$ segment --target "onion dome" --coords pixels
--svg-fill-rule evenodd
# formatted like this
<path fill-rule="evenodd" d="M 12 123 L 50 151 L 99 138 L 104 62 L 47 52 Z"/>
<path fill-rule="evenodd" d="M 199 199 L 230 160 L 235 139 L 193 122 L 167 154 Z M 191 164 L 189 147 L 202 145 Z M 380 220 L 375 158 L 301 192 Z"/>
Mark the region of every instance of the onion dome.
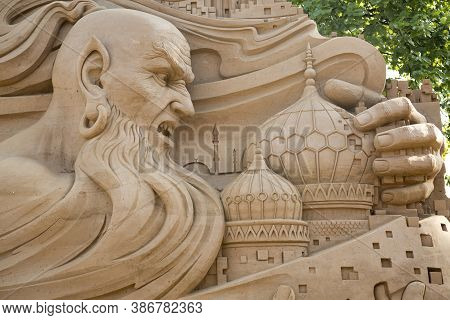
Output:
<path fill-rule="evenodd" d="M 284 178 L 270 170 L 267 166 L 260 149 L 256 149 L 253 161 L 246 170 L 239 175 L 232 183 L 225 187 L 221 195 L 225 210 L 225 233 L 222 246 L 222 255 L 227 258 L 227 280 L 233 280 L 249 274 L 253 274 L 307 255 L 308 254 L 309 234 L 308 224 L 302 220 L 302 204 L 297 190 L 294 185 Z"/>
<path fill-rule="evenodd" d="M 261 126 L 263 138 L 260 142 L 260 146 L 270 168 L 275 172 L 285 177 L 297 187 L 302 198 L 305 218 L 309 220 L 311 215 L 306 210 L 313 208 L 360 208 L 365 216 L 372 205 L 374 190 L 372 185 L 374 178 L 371 166 L 371 162 L 373 155 L 373 134 L 359 132 L 353 125 L 352 115 L 341 108 L 322 98 L 316 87 L 316 72 L 313 67 L 313 60 L 312 51 L 308 43 L 305 60 L 306 64 L 305 76 L 306 84 L 302 97 L 291 106 L 272 117 Z"/>
<path fill-rule="evenodd" d="M 267 166 L 260 149 L 256 149 L 254 159 L 250 166 L 235 179 L 232 183 L 225 187 L 222 193 L 222 199 L 225 210 L 226 221 L 258 220 L 271 219 L 288 219 L 301 220 L 302 216 L 302 211 L 300 198 L 297 190 L 294 185 L 284 178 L 270 170 Z"/>
<path fill-rule="evenodd" d="M 365 175 L 372 172 L 368 165 L 368 160 L 373 150 L 372 137 L 357 131 L 354 127 L 352 121 L 353 116 L 341 108 L 322 98 L 317 91 L 315 79 L 316 72 L 313 68 L 312 50 L 308 44 L 305 61 L 307 66 L 305 71 L 306 85 L 302 97 L 294 104 L 272 117 L 262 125 L 263 140 L 261 142 L 261 147 L 271 169 L 285 177 L 295 185 L 341 182 L 353 182 L 358 183 L 368 179 Z"/>

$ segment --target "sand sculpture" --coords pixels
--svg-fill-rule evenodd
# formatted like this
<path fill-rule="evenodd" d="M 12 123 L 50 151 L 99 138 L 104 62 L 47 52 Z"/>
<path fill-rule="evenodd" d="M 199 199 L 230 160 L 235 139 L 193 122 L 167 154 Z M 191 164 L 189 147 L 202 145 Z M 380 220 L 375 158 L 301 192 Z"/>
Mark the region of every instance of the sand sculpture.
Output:
<path fill-rule="evenodd" d="M 190 1 L 120 0 L 25 1 L 11 0 L 0 8 L 0 297 L 4 299 L 369 299 L 450 299 L 450 227 L 441 156 L 443 142 L 438 103 L 429 82 L 424 81 L 421 90 L 410 90 L 405 82 L 394 81 L 385 86 L 385 63 L 379 52 L 361 38 L 322 37 L 302 10 L 282 1 L 242 1 L 208 0 Z"/>

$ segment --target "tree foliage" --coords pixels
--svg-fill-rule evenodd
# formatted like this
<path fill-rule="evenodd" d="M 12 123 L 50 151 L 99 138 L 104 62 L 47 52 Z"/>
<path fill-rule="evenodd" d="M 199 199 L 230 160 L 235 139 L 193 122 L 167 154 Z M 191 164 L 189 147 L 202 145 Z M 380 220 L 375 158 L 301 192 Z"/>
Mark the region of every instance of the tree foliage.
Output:
<path fill-rule="evenodd" d="M 321 34 L 326 35 L 336 32 L 338 36 L 357 36 L 364 33 L 365 40 L 375 46 L 384 56 L 390 68 L 399 72 L 401 76 L 411 80 L 413 86 L 417 86 L 423 78 L 432 80 L 434 90 L 439 94 L 442 108 L 446 111 L 450 111 L 448 96 L 450 91 L 449 84 L 449 38 L 450 16 L 450 2 L 445 0 L 336 0 L 290 0 L 295 4 L 302 6 L 311 19 L 315 20 Z M 450 129 L 445 134 L 450 138 Z"/>

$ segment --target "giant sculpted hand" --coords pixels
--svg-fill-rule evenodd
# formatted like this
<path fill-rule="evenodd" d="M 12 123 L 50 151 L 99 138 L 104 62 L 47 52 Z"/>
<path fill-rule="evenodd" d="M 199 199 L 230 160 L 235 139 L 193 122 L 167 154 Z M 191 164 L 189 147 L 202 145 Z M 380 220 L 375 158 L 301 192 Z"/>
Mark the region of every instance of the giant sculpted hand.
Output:
<path fill-rule="evenodd" d="M 445 138 L 435 124 L 427 123 L 425 117 L 417 111 L 409 99 L 405 97 L 400 97 L 376 103 L 370 108 L 358 114 L 354 119 L 354 127 L 363 132 L 378 130 L 374 140 L 374 145 L 376 152 L 376 158 L 373 163 L 373 171 L 380 179 L 382 190 L 381 199 L 384 203 L 392 205 L 403 205 L 418 202 L 428 198 L 434 188 L 433 180 L 441 169 L 443 162 L 439 152 Z M 352 101 L 356 102 L 357 97 L 367 102 L 381 101 L 381 95 L 378 100 L 375 93 L 339 80 L 329 80 L 324 89 L 325 95 L 340 105 L 349 105 Z M 391 128 L 386 129 L 381 127 L 403 120 L 406 125 Z"/>

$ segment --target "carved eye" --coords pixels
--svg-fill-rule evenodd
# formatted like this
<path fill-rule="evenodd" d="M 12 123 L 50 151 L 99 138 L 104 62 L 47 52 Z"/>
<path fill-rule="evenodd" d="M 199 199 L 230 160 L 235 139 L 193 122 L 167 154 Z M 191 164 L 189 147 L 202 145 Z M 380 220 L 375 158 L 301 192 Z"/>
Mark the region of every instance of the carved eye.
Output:
<path fill-rule="evenodd" d="M 180 79 L 181 80 L 177 80 L 173 82 L 173 85 L 186 86 L 186 82 L 184 80 Z"/>
<path fill-rule="evenodd" d="M 186 86 L 186 84 L 184 80 L 174 80 L 176 81 L 172 81 L 171 80 L 170 85 L 172 88 L 181 90 L 185 88 Z"/>
<path fill-rule="evenodd" d="M 156 77 L 154 77 L 155 79 L 160 85 L 165 86 L 167 85 L 168 79 L 168 75 L 163 73 L 158 73 L 154 75 Z"/>

